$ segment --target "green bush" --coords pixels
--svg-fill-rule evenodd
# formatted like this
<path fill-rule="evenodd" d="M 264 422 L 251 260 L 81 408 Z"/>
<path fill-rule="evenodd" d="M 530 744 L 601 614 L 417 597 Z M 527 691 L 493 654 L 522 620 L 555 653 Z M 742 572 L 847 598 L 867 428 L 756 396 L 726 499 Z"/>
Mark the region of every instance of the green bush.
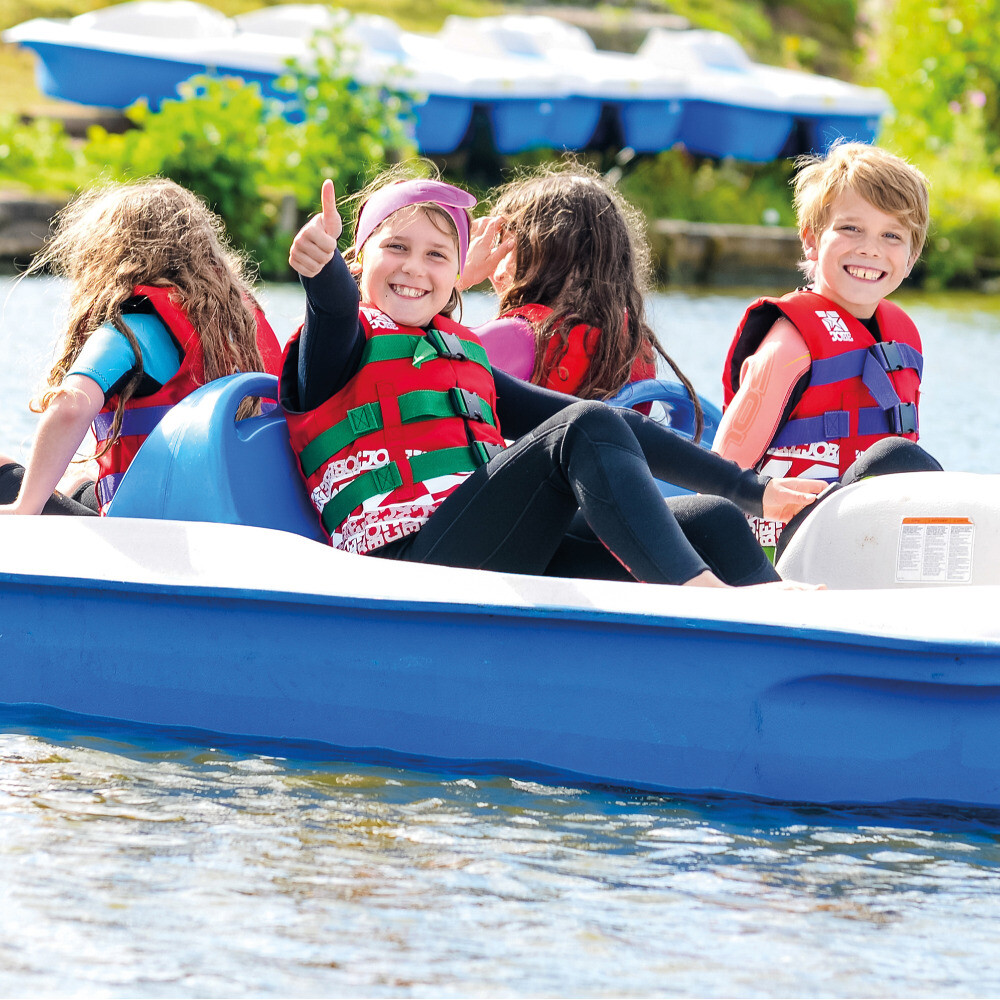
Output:
<path fill-rule="evenodd" d="M 30 191 L 40 190 L 54 194 L 74 192 L 92 172 L 79 146 L 71 141 L 61 123 L 40 118 L 26 124 L 16 115 L 0 115 L 0 173 L 6 186 L 15 187 Z"/>
<path fill-rule="evenodd" d="M 402 89 L 403 78 L 391 75 L 379 85 L 357 85 L 350 68 L 360 61 L 360 53 L 345 43 L 337 30 L 316 34 L 310 45 L 310 57 L 303 63 L 291 63 L 288 74 L 277 82 L 280 88 L 294 97 L 288 109 L 296 123 L 272 121 L 266 160 L 269 173 L 294 193 L 298 205 L 305 210 L 316 207 L 321 179 L 333 179 L 339 195 L 355 192 L 390 160 L 415 155 L 413 101 Z"/>
<path fill-rule="evenodd" d="M 929 4 L 925 0 L 900 0 L 884 10 L 872 47 L 871 79 L 888 91 L 895 109 L 881 140 L 884 146 L 910 158 L 931 180 L 931 230 L 921 266 L 927 286 L 934 287 L 976 284 L 984 272 L 995 274 L 1000 253 L 1000 91 L 1000 54 L 995 43 L 995 28 L 1000 11 L 1000 0 L 954 0 Z"/>
<path fill-rule="evenodd" d="M 100 166 L 108 178 L 125 179 L 156 175 L 167 176 L 201 195 L 224 220 L 231 239 L 254 257 L 265 274 L 279 270 L 287 248 L 287 235 L 278 231 L 278 207 L 262 193 L 262 182 L 267 178 L 263 154 L 267 147 L 269 119 L 276 114 L 255 86 L 249 86 L 237 78 L 196 77 L 180 86 L 181 99 L 164 101 L 159 111 L 153 113 L 143 101 L 128 109 L 127 114 L 135 128 L 121 134 L 110 134 L 101 127 L 92 127 L 85 153 L 95 166 Z"/>
<path fill-rule="evenodd" d="M 789 182 L 793 165 L 788 161 L 754 165 L 726 160 L 719 162 L 694 158 L 682 150 L 675 149 L 639 160 L 619 184 L 622 194 L 651 218 L 673 218 L 699 222 L 795 225 Z"/>

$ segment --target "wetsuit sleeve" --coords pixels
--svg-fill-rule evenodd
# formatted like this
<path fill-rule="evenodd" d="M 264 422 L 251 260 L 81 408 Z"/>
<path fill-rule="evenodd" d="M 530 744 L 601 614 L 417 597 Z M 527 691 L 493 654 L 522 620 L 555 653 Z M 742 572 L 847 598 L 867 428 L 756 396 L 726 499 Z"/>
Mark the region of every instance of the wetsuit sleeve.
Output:
<path fill-rule="evenodd" d="M 726 410 L 713 443 L 713 450 L 747 468 L 755 466 L 763 456 L 782 424 L 798 382 L 811 368 L 811 357 L 804 339 L 791 322 L 783 318 L 777 321 L 763 339 L 757 351 L 743 362 L 740 377 L 740 387 Z"/>
<path fill-rule="evenodd" d="M 84 375 L 98 384 L 105 394 L 106 401 L 118 393 L 138 371 L 140 367 L 128 339 L 110 323 L 106 323 L 89 336 L 67 374 Z M 182 355 L 180 349 L 164 323 L 155 314 L 131 313 L 123 317 L 137 340 L 142 358 L 143 379 L 136 392 L 139 396 L 150 395 L 173 377 L 179 369 Z"/>
<path fill-rule="evenodd" d="M 696 492 L 719 495 L 731 500 L 747 513 L 761 516 L 764 489 L 769 479 L 704 449 L 634 410 L 617 410 L 635 433 L 651 471 L 656 478 Z M 580 400 L 514 378 L 501 371 L 494 371 L 497 393 L 497 410 L 503 435 L 508 438 L 520 437 L 554 414 Z"/>
<path fill-rule="evenodd" d="M 515 377 L 502 370 L 494 369 L 494 379 L 497 391 L 497 413 L 504 436 L 509 439 L 517 439 L 551 416 L 578 400 L 573 397 L 537 386 Z"/>
<path fill-rule="evenodd" d="M 314 278 L 299 277 L 306 294 L 305 321 L 298 340 L 289 347 L 282 372 L 280 393 L 282 406 L 294 412 L 305 412 L 316 408 L 341 389 L 358 369 L 365 340 L 359 318 L 359 294 L 356 282 L 339 252 Z"/>
<path fill-rule="evenodd" d="M 717 495 L 731 500 L 746 513 L 761 516 L 764 489 L 770 477 L 760 475 L 693 443 L 675 432 L 635 411 L 623 409 L 619 411 L 635 433 L 654 478 L 700 493 Z"/>

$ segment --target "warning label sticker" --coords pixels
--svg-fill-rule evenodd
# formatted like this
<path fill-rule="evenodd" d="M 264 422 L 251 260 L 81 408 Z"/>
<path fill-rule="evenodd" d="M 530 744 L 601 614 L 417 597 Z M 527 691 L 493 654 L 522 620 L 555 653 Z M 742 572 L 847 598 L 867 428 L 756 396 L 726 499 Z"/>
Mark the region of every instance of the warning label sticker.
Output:
<path fill-rule="evenodd" d="M 974 524 L 969 517 L 932 517 L 906 517 L 902 520 L 897 557 L 895 579 L 897 583 L 967 583 L 971 582 L 974 532 Z"/>

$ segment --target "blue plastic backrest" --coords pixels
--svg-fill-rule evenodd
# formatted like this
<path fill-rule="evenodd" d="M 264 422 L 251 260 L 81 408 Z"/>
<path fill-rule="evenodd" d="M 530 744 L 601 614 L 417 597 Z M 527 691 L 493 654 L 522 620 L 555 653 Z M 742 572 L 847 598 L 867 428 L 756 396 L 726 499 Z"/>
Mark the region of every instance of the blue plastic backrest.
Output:
<path fill-rule="evenodd" d="M 607 402 L 611 405 L 623 408 L 631 408 L 644 403 L 658 402 L 662 405 L 666 415 L 665 423 L 674 431 L 690 440 L 694 439 L 695 425 L 695 412 L 693 403 L 686 388 L 679 383 L 656 379 L 629 383 Z M 699 396 L 703 410 L 704 428 L 699 444 L 706 449 L 711 448 L 722 414 L 718 407 Z M 664 497 L 686 495 L 691 491 L 662 481 L 656 481 L 661 493 Z"/>
<path fill-rule="evenodd" d="M 316 512 L 308 498 L 297 461 L 291 449 L 284 415 L 278 407 L 260 416 L 236 421 L 236 412 L 243 399 L 252 395 L 274 400 L 278 392 L 277 377 L 261 373 L 245 373 L 223 377 L 197 389 L 170 410 L 144 442 L 122 480 L 108 509 L 108 516 L 153 518 L 245 524 L 293 532 L 320 541 L 325 541 Z"/>

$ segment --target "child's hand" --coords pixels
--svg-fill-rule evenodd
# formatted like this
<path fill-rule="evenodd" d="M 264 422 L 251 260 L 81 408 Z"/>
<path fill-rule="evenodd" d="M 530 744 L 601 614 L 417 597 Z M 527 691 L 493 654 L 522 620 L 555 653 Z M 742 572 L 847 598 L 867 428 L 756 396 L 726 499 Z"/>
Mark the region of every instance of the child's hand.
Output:
<path fill-rule="evenodd" d="M 459 290 L 464 290 L 492 278 L 502 260 L 514 249 L 515 239 L 512 234 L 501 240 L 500 233 L 505 220 L 498 216 L 486 216 L 472 221 L 470 240 L 464 269 L 458 286 Z"/>
<path fill-rule="evenodd" d="M 343 230 L 342 220 L 337 209 L 335 191 L 332 180 L 327 179 L 323 183 L 321 191 L 322 212 L 308 221 L 295 237 L 290 250 L 289 263 L 296 272 L 306 277 L 315 277 L 333 257 L 337 247 L 337 241 Z"/>
<path fill-rule="evenodd" d="M 819 480 L 796 478 L 770 479 L 765 488 L 763 498 L 763 514 L 765 519 L 786 522 L 806 506 L 814 502 L 817 495 L 827 489 L 829 484 Z"/>

